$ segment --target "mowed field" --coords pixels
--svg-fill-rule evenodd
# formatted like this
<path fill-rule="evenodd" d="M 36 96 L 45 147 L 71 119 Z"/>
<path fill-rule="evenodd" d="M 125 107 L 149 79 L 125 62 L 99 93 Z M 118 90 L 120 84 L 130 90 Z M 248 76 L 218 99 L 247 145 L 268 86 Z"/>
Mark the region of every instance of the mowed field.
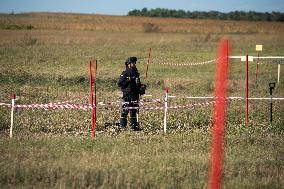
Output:
<path fill-rule="evenodd" d="M 108 106 L 98 106 L 97 117 L 96 139 L 91 140 L 91 110 L 71 110 L 17 109 L 15 113 L 13 139 L 9 139 L 10 109 L 0 106 L 0 188 L 183 188 L 207 188 L 211 143 L 212 114 L 213 106 L 197 106 L 187 109 L 170 109 L 168 113 L 168 134 L 163 134 L 163 110 L 141 110 L 139 115 L 142 131 L 138 132 L 125 131 L 119 132 L 115 125 L 119 118 L 119 103 L 121 95 L 116 82 L 124 67 L 125 58 L 136 55 L 142 82 L 147 85 L 146 94 L 150 94 L 154 97 L 142 97 L 145 106 L 154 107 L 163 107 L 164 89 L 165 80 L 170 88 L 170 94 L 179 97 L 169 100 L 169 105 L 184 105 L 207 102 L 209 100 L 188 100 L 185 96 L 214 96 L 215 63 L 192 66 L 171 66 L 156 64 L 165 62 L 178 64 L 203 62 L 217 58 L 219 40 L 226 38 L 231 42 L 231 55 L 248 55 L 257 56 L 254 45 L 263 44 L 262 56 L 284 56 L 284 24 L 273 22 L 257 22 L 148 18 L 138 17 L 51 13 L 27 13 L 25 14 L 0 14 L 0 103 L 11 103 L 10 94 L 15 92 L 18 97 L 17 104 L 43 104 L 78 99 L 78 104 L 88 104 L 89 76 L 88 64 L 91 59 L 98 59 L 97 92 L 97 102 L 104 102 Z M 249 126 L 245 126 L 245 100 L 228 102 L 226 124 L 224 169 L 222 179 L 224 188 L 284 188 L 284 144 L 283 140 L 284 122 L 284 104 L 281 100 L 273 102 L 273 124 L 269 123 L 269 101 L 250 101 Z M 260 72 L 257 84 L 255 84 L 256 61 L 249 64 L 249 89 L 250 97 L 269 97 L 269 82 L 277 81 L 277 64 L 270 60 L 260 60 Z M 245 96 L 245 63 L 234 59 L 230 64 L 228 96 Z M 282 75 L 273 92 L 274 97 L 284 97 L 284 79 Z M 145 78 L 146 66 L 149 48 L 153 49 L 147 78 Z M 153 103 L 151 99 L 161 99 L 161 103 Z"/>

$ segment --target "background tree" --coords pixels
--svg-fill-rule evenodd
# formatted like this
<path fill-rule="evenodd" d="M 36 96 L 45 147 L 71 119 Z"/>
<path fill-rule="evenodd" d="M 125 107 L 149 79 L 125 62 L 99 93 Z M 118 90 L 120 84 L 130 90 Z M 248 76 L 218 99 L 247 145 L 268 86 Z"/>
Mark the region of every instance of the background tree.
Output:
<path fill-rule="evenodd" d="M 181 18 L 202 19 L 209 19 L 230 20 L 238 20 L 259 21 L 274 21 L 283 22 L 284 20 L 284 13 L 278 12 L 270 12 L 272 13 L 267 12 L 261 13 L 263 12 L 247 11 L 249 12 L 241 11 L 234 11 L 226 13 L 224 13 L 216 11 L 189 11 L 170 9 L 160 8 L 152 9 L 148 10 L 147 8 L 144 8 L 140 10 L 136 9 L 133 10 L 128 12 L 129 17 L 130 16 L 140 16 L 157 17 L 161 17 L 165 18 L 166 17 Z"/>

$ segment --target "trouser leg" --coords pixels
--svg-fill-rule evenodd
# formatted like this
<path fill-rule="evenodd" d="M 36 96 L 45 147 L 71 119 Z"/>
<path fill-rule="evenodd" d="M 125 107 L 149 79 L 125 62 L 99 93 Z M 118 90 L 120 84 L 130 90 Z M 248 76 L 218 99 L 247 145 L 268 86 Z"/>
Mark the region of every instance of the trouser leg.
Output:
<path fill-rule="evenodd" d="M 138 128 L 137 117 L 137 109 L 134 109 L 130 110 L 130 124 L 132 129 L 135 130 Z"/>
<path fill-rule="evenodd" d="M 120 120 L 120 127 L 125 128 L 127 125 L 127 117 L 129 110 L 127 109 L 122 109 Z M 125 108 L 125 106 L 121 107 L 124 108 Z"/>

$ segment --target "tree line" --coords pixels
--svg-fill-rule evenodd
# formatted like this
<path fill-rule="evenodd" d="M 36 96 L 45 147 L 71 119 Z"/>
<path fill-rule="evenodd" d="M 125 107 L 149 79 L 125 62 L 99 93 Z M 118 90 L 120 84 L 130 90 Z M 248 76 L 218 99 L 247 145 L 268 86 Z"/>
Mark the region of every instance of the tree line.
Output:
<path fill-rule="evenodd" d="M 234 11 L 226 13 L 221 12 L 217 11 L 189 11 L 170 9 L 161 8 L 151 9 L 144 8 L 140 10 L 136 9 L 133 10 L 128 12 L 128 16 L 136 16 L 157 17 L 166 17 L 181 18 L 202 19 L 209 19 L 230 20 L 238 20 L 259 21 L 274 21 L 283 22 L 284 20 L 284 13 L 278 12 L 263 12 L 247 11 L 249 12 L 241 11 Z"/>

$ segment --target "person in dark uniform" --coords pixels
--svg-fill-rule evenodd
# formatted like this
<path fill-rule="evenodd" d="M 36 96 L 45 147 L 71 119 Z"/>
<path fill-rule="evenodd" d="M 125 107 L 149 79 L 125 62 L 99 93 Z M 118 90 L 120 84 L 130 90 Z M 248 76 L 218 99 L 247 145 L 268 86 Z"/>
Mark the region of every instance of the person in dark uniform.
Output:
<path fill-rule="evenodd" d="M 121 115 L 119 124 L 121 128 L 126 128 L 127 124 L 127 118 L 129 112 L 130 114 L 130 125 L 131 129 L 136 131 L 139 130 L 139 126 L 137 120 L 137 114 L 139 106 L 139 96 L 145 94 L 146 85 L 140 83 L 139 73 L 136 67 L 137 58 L 135 57 L 129 57 L 125 62 L 126 69 L 121 74 L 117 83 L 119 87 L 120 87 L 123 94 L 123 98 L 122 96 L 123 101 Z"/>

